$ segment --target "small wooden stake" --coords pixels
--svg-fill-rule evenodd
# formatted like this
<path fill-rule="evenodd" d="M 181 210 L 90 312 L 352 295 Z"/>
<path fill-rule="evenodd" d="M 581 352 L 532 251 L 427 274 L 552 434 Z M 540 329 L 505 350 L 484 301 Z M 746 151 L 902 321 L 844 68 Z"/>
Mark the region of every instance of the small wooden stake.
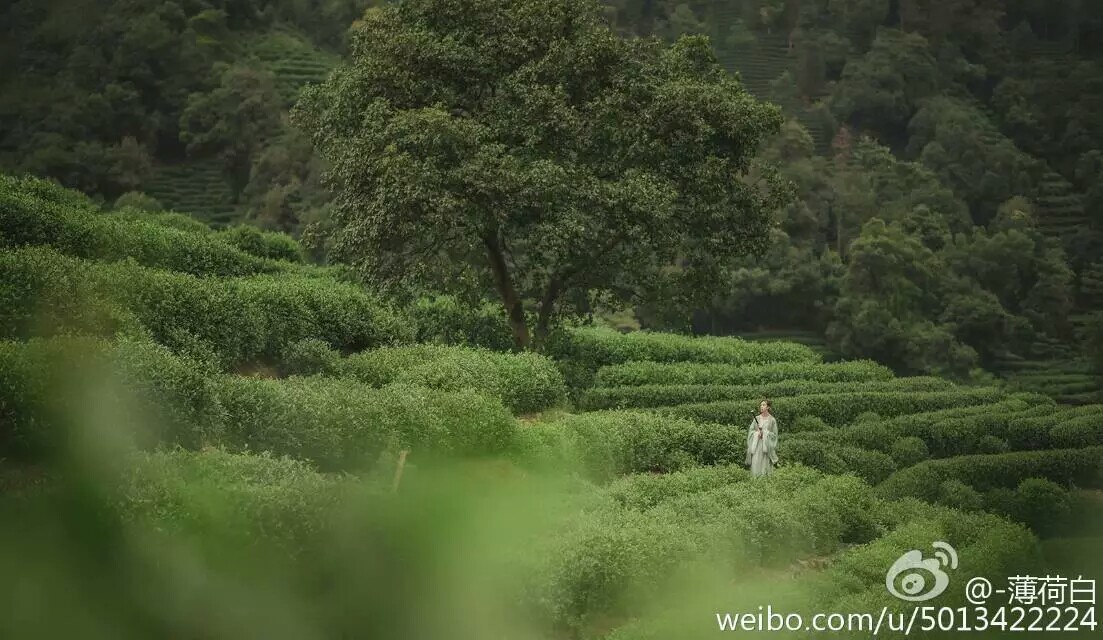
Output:
<path fill-rule="evenodd" d="M 396 492 L 400 482 L 408 452 L 408 450 L 402 450 L 398 460 L 393 481 L 392 492 Z"/>

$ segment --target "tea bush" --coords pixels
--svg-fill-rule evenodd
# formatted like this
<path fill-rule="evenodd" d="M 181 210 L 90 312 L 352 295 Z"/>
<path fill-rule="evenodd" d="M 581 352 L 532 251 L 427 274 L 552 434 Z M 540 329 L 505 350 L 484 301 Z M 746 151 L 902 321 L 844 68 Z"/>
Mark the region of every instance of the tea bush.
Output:
<path fill-rule="evenodd" d="M 862 382 L 893 379 L 894 375 L 890 368 L 868 360 L 829 363 L 791 362 L 779 362 L 764 364 L 738 364 L 683 362 L 659 362 L 643 361 L 603 366 L 597 372 L 594 385 L 598 387 L 635 386 L 663 384 L 668 385 L 750 385 L 799 380 L 822 382 Z"/>
<path fill-rule="evenodd" d="M 307 375 L 324 374 L 331 375 L 337 370 L 341 358 L 340 353 L 333 349 L 323 340 L 315 338 L 307 338 L 291 343 L 284 348 L 280 360 L 280 370 L 283 375 Z"/>
<path fill-rule="evenodd" d="M 137 446 L 149 448 L 164 444 L 196 448 L 219 441 L 226 420 L 217 388 L 203 364 L 177 356 L 159 344 L 127 339 L 114 344 L 87 338 L 55 338 L 16 342 L 0 342 L 0 418 L 6 426 L 0 439 L 0 455 L 29 460 L 48 458 L 73 442 L 74 429 L 86 430 L 91 426 L 106 428 Z M 109 418 L 110 424 L 97 424 Z"/>
<path fill-rule="evenodd" d="M 443 392 L 399 384 L 377 390 L 350 379 L 314 377 L 277 380 L 223 376 L 220 382 L 220 395 L 227 414 L 227 444 L 233 447 L 290 456 L 312 461 L 324 470 L 371 469 L 382 454 L 410 448 L 414 455 L 452 454 L 462 456 L 502 452 L 511 446 L 515 428 L 514 420 L 499 401 L 471 392 Z"/>
<path fill-rule="evenodd" d="M 440 295 L 432 297 L 421 296 L 406 309 L 416 326 L 417 342 L 477 346 L 497 351 L 509 351 L 514 349 L 514 340 L 501 303 L 490 302 L 474 305 L 463 302 L 454 296 Z"/>
<path fill-rule="evenodd" d="M 680 496 L 701 492 L 748 480 L 750 476 L 749 471 L 741 465 L 724 465 L 720 466 L 696 467 L 664 474 L 641 473 L 628 475 L 618 478 L 608 485 L 607 490 L 617 503 L 628 508 L 641 509 L 650 508 L 665 500 Z"/>
<path fill-rule="evenodd" d="M 746 428 L 728 425 L 703 424 L 688 420 L 635 411 L 603 411 L 567 416 L 557 421 L 527 425 L 519 431 L 520 447 L 518 455 L 525 464 L 545 467 L 578 468 L 594 480 L 605 481 L 632 472 L 672 472 L 698 465 L 742 464 L 745 457 Z"/>
<path fill-rule="evenodd" d="M 823 358 L 809 347 L 790 342 L 754 341 L 723 337 L 696 337 L 658 332 L 640 331 L 623 334 L 612 329 L 600 327 L 572 327 L 568 326 L 552 333 L 545 347 L 545 353 L 559 361 L 570 386 L 575 389 L 591 386 L 596 372 L 603 366 L 636 361 L 719 363 L 738 364 L 762 364 L 778 362 L 796 362 L 819 363 Z"/>
<path fill-rule="evenodd" d="M 943 391 L 846 392 L 771 398 L 773 405 L 772 412 L 777 418 L 780 427 L 803 416 L 817 416 L 830 425 L 843 425 L 863 412 L 873 410 L 888 417 L 926 411 L 991 403 L 1006 396 L 1002 390 L 994 388 L 960 388 Z M 653 409 L 664 414 L 689 418 L 705 422 L 749 424 L 752 412 L 756 409 L 757 399 L 749 399 L 741 402 L 727 401 L 683 405 Z"/>
<path fill-rule="evenodd" d="M 545 356 L 533 353 L 503 353 L 480 349 L 427 344 L 415 344 L 370 350 L 351 355 L 338 363 L 336 375 L 354 378 L 368 384 L 379 386 L 393 382 L 426 386 L 433 389 L 450 390 L 471 389 L 499 398 L 515 413 L 529 413 L 561 405 L 566 400 L 566 386 L 561 373 L 552 361 Z"/>
<path fill-rule="evenodd" d="M 63 199 L 56 201 L 39 197 L 18 180 L 0 176 L 0 246 L 15 247 L 31 245 L 52 247 L 65 254 L 92 260 L 115 261 L 130 258 L 142 265 L 205 276 L 230 276 L 282 271 L 281 263 L 257 257 L 219 240 L 214 235 L 194 233 L 151 222 L 136 216 L 103 215 L 92 207 Z"/>
<path fill-rule="evenodd" d="M 269 231 L 264 231 L 252 226 L 244 225 L 236 225 L 217 232 L 216 237 L 223 242 L 250 255 L 266 259 L 293 262 L 303 262 L 303 252 L 298 242 L 290 236 L 284 233 Z"/>
<path fill-rule="evenodd" d="M 945 480 L 958 480 L 982 492 L 999 487 L 1014 487 L 1027 478 L 1044 478 L 1062 484 L 1074 484 L 1081 487 L 1103 487 L 1100 471 L 1103 460 L 1103 445 L 1078 449 L 1062 449 L 1039 451 L 1017 451 L 999 454 L 971 455 L 925 461 L 916 465 L 896 472 L 877 488 L 882 495 L 892 498 L 911 496 L 933 501 L 937 499 L 938 489 Z"/>
<path fill-rule="evenodd" d="M 351 351 L 412 340 L 410 324 L 390 306 L 356 286 L 325 279 L 291 275 L 217 279 L 146 268 L 133 263 L 102 264 L 72 258 L 41 246 L 0 252 L 0 273 L 3 277 L 0 301 L 12 303 L 0 309 L 0 328 L 8 338 L 74 330 L 101 335 L 112 335 L 122 327 L 141 327 L 159 341 L 173 347 L 181 334 L 210 343 L 225 364 L 236 364 L 259 360 L 276 361 L 287 345 L 306 338 L 318 338 L 336 349 Z"/>
<path fill-rule="evenodd" d="M 244 550 L 256 547 L 258 541 L 271 544 L 293 554 L 299 552 L 322 532 L 343 495 L 341 479 L 317 473 L 304 461 L 268 455 L 239 455 L 220 450 L 197 452 L 174 450 L 137 455 L 117 483 L 116 492 L 119 511 L 124 521 L 152 525 L 164 533 L 190 536 L 201 544 L 215 548 Z"/>
<path fill-rule="evenodd" d="M 934 377 L 905 377 L 887 380 L 860 382 L 822 382 L 797 379 L 785 381 L 737 386 L 705 384 L 697 385 L 653 384 L 633 386 L 596 388 L 585 391 L 581 396 L 580 407 L 587 410 L 619 408 L 647 408 L 738 399 L 753 403 L 757 399 L 765 397 L 865 392 L 906 391 L 943 391 L 955 388 L 954 383 L 946 379 Z"/>

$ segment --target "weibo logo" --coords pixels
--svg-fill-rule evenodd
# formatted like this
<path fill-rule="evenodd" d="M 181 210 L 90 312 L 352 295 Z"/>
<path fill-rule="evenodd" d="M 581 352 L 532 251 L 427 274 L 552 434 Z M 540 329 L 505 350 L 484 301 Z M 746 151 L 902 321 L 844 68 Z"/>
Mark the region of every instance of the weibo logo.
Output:
<path fill-rule="evenodd" d="M 923 558 L 921 552 L 916 549 L 907 551 L 896 560 L 887 571 L 885 584 L 889 592 L 897 598 L 908 601 L 924 601 L 936 597 L 948 587 L 949 577 L 943 568 L 956 569 L 958 564 L 957 554 L 953 547 L 942 541 L 936 541 L 932 545 L 936 550 L 932 558 Z"/>

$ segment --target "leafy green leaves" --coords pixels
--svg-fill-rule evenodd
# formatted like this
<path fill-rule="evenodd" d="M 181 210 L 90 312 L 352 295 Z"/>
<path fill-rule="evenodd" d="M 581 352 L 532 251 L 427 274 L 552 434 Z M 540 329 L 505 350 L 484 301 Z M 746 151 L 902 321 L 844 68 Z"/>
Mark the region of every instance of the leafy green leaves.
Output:
<path fill-rule="evenodd" d="M 545 3 L 493 0 L 421 0 L 371 11 L 353 37 L 350 59 L 320 87 L 306 90 L 293 119 L 311 134 L 319 151 L 333 164 L 330 180 L 338 189 L 338 254 L 385 283 L 423 277 L 440 286 L 450 284 L 448 261 L 482 265 L 485 282 L 492 281 L 510 315 L 519 344 L 525 346 L 529 332 L 519 308 L 535 310 L 537 338 L 545 334 L 552 317 L 569 309 L 564 296 L 573 290 L 612 289 L 628 293 L 650 285 L 650 273 L 680 256 L 704 273 L 716 275 L 700 246 L 739 253 L 764 232 L 780 194 L 767 179 L 753 185 L 743 179 L 758 144 L 781 125 L 777 109 L 755 101 L 717 65 L 706 38 L 687 36 L 668 48 L 653 40 L 621 40 L 597 19 L 597 3 L 587 0 L 561 0 Z"/>

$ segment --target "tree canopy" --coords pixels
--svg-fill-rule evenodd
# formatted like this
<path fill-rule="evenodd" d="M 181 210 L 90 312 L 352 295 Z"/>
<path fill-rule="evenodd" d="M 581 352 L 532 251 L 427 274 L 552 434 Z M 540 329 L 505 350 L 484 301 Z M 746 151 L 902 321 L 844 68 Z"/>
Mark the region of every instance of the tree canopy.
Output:
<path fill-rule="evenodd" d="M 308 88 L 292 115 L 332 167 L 328 177 L 336 192 L 337 253 L 384 284 L 422 277 L 439 286 L 455 286 L 461 275 L 451 265 L 476 265 L 478 282 L 492 283 L 507 312 L 518 347 L 540 346 L 557 314 L 572 311 L 570 292 L 614 291 L 629 297 L 654 286 L 659 270 L 678 259 L 688 291 L 704 291 L 720 272 L 721 258 L 750 251 L 765 238 L 786 191 L 771 170 L 752 169 L 752 158 L 762 142 L 781 128 L 780 110 L 756 100 L 718 64 L 706 38 L 686 35 L 670 46 L 655 39 L 621 39 L 600 18 L 600 5 L 592 0 L 410 0 L 369 11 L 352 36 L 349 58 L 320 86 Z"/>

